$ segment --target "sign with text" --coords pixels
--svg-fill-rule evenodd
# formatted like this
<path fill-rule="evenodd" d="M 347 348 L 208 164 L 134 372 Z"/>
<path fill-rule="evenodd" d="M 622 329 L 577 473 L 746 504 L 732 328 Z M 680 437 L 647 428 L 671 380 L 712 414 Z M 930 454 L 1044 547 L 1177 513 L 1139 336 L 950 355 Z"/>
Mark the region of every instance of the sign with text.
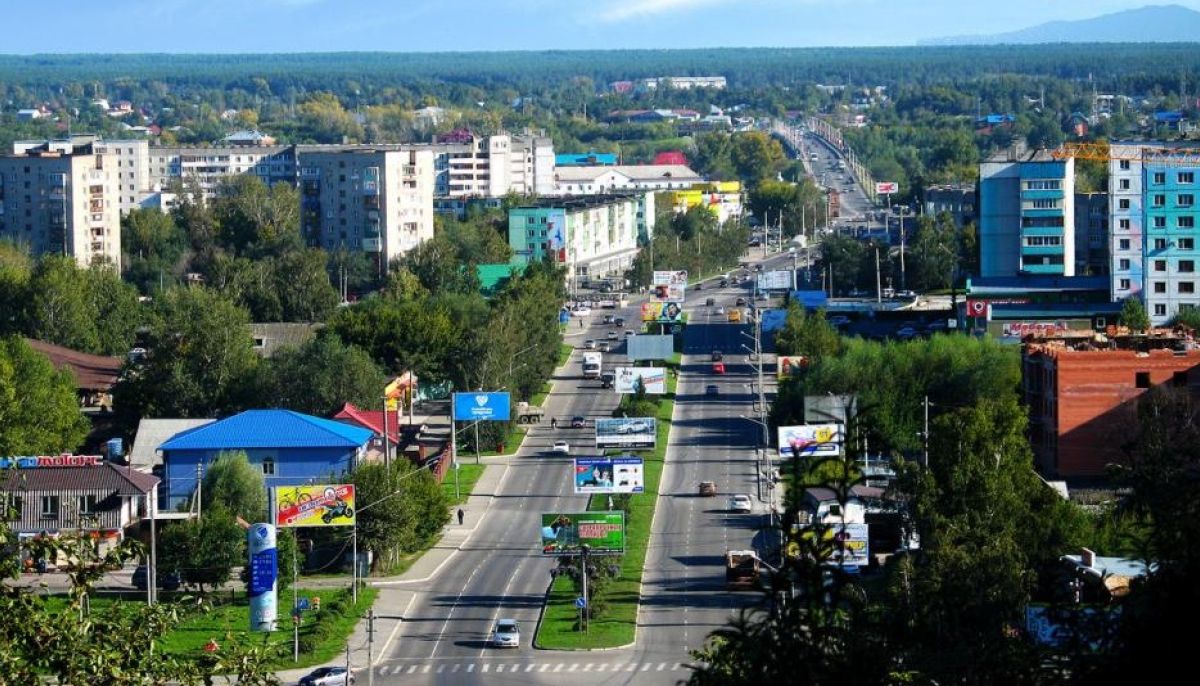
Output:
<path fill-rule="evenodd" d="M 25 469 L 61 467 L 89 467 L 101 465 L 103 461 L 102 455 L 77 455 L 64 453 L 56 456 L 43 455 L 39 456 L 22 456 L 0 457 L 0 469 Z"/>
<path fill-rule="evenodd" d="M 607 457 L 574 458 L 574 493 L 579 494 L 590 494 L 639 493 L 644 492 L 644 464 L 642 458 L 627 456 L 605 456 Z"/>
<path fill-rule="evenodd" d="M 1070 332 L 1070 327 L 1066 322 L 1062 321 L 1051 322 L 1047 321 L 1035 322 L 1019 321 L 1017 322 L 1005 322 L 1002 326 L 1002 334 L 1007 337 L 1014 337 L 1023 338 L 1027 336 L 1044 337 L 1060 336 Z"/>
<path fill-rule="evenodd" d="M 250 608 L 249 617 L 251 631 L 265 632 L 274 631 L 277 617 L 277 596 L 276 592 L 277 566 L 276 527 L 268 523 L 256 523 L 247 530 L 247 541 L 249 585 L 248 594 Z"/>
<path fill-rule="evenodd" d="M 759 309 L 762 333 L 772 333 L 782 328 L 786 321 L 787 310 L 782 309 Z"/>
<path fill-rule="evenodd" d="M 351 484 L 335 484 L 333 485 L 310 485 L 278 487 L 274 488 L 276 513 L 275 518 L 275 525 L 279 527 L 301 527 L 350 526 L 355 524 L 355 486 Z"/>
<path fill-rule="evenodd" d="M 652 301 L 641 304 L 641 317 L 643 322 L 672 323 L 679 323 L 683 321 L 683 310 L 681 302 L 660 302 Z"/>
<path fill-rule="evenodd" d="M 624 513 L 620 511 L 600 511 L 596 512 L 562 513 L 542 513 L 541 518 L 541 542 L 543 555 L 578 555 L 584 545 L 589 546 L 589 554 L 622 554 L 625 550 L 625 528 Z"/>
<path fill-rule="evenodd" d="M 666 368 L 644 367 L 618 367 L 615 371 L 615 391 L 620 394 L 628 394 L 635 393 L 638 380 L 643 384 L 647 394 L 666 394 Z"/>
<path fill-rule="evenodd" d="M 789 458 L 793 455 L 823 457 L 839 455 L 842 441 L 841 425 L 836 424 L 804 424 L 806 425 L 784 426 L 778 427 L 778 453 L 780 458 Z"/>
<path fill-rule="evenodd" d="M 600 449 L 611 448 L 654 448 L 656 444 L 657 423 L 655 418 L 650 417 L 632 418 L 600 418 L 595 420 L 596 432 L 596 447 Z"/>
<path fill-rule="evenodd" d="M 688 271 L 655 271 L 653 274 L 650 294 L 653 299 L 664 302 L 668 301 L 681 302 L 685 299 L 685 294 L 688 275 Z"/>
<path fill-rule="evenodd" d="M 454 406 L 454 421 L 508 421 L 510 417 L 510 394 L 506 392 L 461 392 L 454 394 L 453 402 Z"/>
<path fill-rule="evenodd" d="M 826 537 L 832 539 L 833 549 L 831 561 L 843 568 L 857 568 L 869 566 L 869 525 L 865 524 L 847 523 L 836 525 L 826 533 Z"/>
<path fill-rule="evenodd" d="M 777 378 L 780 380 L 790 379 L 797 375 L 799 371 L 806 369 L 808 367 L 809 361 L 806 356 L 777 356 Z"/>
<path fill-rule="evenodd" d="M 888 195 L 898 193 L 899 188 L 897 182 L 875 182 L 875 194 Z"/>

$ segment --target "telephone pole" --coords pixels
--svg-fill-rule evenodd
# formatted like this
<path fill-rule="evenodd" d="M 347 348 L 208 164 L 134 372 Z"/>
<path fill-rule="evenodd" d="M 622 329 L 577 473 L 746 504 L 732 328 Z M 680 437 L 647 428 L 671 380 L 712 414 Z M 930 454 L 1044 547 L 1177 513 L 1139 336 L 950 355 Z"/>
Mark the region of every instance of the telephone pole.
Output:
<path fill-rule="evenodd" d="M 374 623 L 374 612 L 372 607 L 368 612 L 368 658 L 367 662 L 368 676 L 368 686 L 373 686 L 373 675 L 374 677 L 373 663 Z"/>

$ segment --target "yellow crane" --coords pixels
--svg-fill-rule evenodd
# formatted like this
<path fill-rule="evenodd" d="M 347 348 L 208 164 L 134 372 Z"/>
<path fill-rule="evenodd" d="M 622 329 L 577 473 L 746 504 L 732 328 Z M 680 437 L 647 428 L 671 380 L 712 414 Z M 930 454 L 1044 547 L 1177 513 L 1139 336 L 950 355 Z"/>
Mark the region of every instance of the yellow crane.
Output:
<path fill-rule="evenodd" d="M 1050 151 L 1051 158 L 1060 160 L 1070 158 L 1102 162 L 1126 160 L 1138 162 L 1149 165 L 1176 166 L 1200 166 L 1200 147 L 1181 147 L 1173 148 L 1132 144 L 1125 145 L 1121 144 L 1113 145 L 1107 143 L 1067 142 L 1057 149 Z"/>

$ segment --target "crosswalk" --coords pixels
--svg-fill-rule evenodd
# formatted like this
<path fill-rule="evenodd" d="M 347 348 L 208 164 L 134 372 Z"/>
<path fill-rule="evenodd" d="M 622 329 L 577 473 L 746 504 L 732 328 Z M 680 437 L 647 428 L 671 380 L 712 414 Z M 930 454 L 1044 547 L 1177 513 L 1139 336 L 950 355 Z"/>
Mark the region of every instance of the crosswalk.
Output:
<path fill-rule="evenodd" d="M 631 662 L 627 663 L 589 662 L 445 662 L 436 664 L 419 664 L 399 663 L 378 665 L 375 669 L 377 675 L 384 676 L 394 676 L 419 674 L 490 673 L 598 673 L 633 672 L 672 672 L 687 669 L 683 663 L 673 662 Z"/>

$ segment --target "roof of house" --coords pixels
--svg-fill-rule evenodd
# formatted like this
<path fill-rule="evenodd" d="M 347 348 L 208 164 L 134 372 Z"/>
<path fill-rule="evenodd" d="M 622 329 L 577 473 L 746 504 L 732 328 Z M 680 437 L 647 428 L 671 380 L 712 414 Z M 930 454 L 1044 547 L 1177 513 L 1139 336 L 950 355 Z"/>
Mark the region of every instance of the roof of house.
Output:
<path fill-rule="evenodd" d="M 1083 566 L 1082 555 L 1064 555 L 1063 559 L 1073 563 L 1079 568 L 1092 570 L 1100 576 L 1114 576 L 1128 578 L 1138 578 L 1146 575 L 1148 570 L 1145 562 L 1139 560 L 1115 557 L 1095 556 L 1091 567 Z"/>
<path fill-rule="evenodd" d="M 162 463 L 161 457 L 158 453 L 159 446 L 174 436 L 188 430 L 198 428 L 217 420 L 209 418 L 143 418 L 139 422 L 133 444 L 128 455 L 129 465 L 138 471 L 149 472 L 156 466 Z"/>
<path fill-rule="evenodd" d="M 67 367 L 75 375 L 77 387 L 92 390 L 108 390 L 116 383 L 124 362 L 123 358 L 92 355 L 39 340 L 26 338 L 25 341 L 36 351 L 47 357 L 55 368 Z"/>
<path fill-rule="evenodd" d="M 298 347 L 315 337 L 318 330 L 323 327 L 322 323 L 267 322 L 269 323 L 250 323 L 250 329 L 251 335 L 254 339 L 254 348 L 257 353 L 264 358 L 271 357 L 278 348 L 285 346 Z"/>
<path fill-rule="evenodd" d="M 805 489 L 805 495 L 818 502 L 838 501 L 838 495 L 833 489 L 824 487 L 811 487 Z M 850 496 L 857 498 L 881 498 L 884 493 L 884 489 L 861 485 L 854 485 L 850 491 Z"/>
<path fill-rule="evenodd" d="M 373 432 L 340 422 L 282 409 L 261 409 L 246 411 L 201 427 L 183 431 L 160 445 L 159 450 L 227 450 L 269 448 L 360 448 L 370 440 Z"/>
<path fill-rule="evenodd" d="M 351 403 L 345 403 L 342 409 L 333 416 L 334 420 L 343 420 L 347 422 L 352 422 L 362 427 L 370 429 L 375 435 L 382 435 L 384 424 L 384 412 L 380 410 L 365 410 L 357 407 Z M 400 423 L 396 417 L 397 413 L 392 412 L 387 423 L 387 434 L 391 443 L 399 443 L 400 429 Z"/>
<path fill-rule="evenodd" d="M 586 182 L 593 181 L 607 173 L 621 174 L 635 181 L 659 181 L 667 178 L 673 182 L 700 183 L 705 180 L 686 165 L 666 164 L 668 165 L 613 165 L 609 166 L 591 165 L 560 167 L 556 169 L 556 177 L 559 182 Z"/>
<path fill-rule="evenodd" d="M 31 492 L 42 491 L 97 490 L 133 496 L 146 494 L 156 487 L 160 479 L 149 474 L 107 462 L 95 466 L 81 467 L 41 467 L 30 469 L 13 469 L 0 478 L 0 491 L 10 492 L 25 491 Z"/>

